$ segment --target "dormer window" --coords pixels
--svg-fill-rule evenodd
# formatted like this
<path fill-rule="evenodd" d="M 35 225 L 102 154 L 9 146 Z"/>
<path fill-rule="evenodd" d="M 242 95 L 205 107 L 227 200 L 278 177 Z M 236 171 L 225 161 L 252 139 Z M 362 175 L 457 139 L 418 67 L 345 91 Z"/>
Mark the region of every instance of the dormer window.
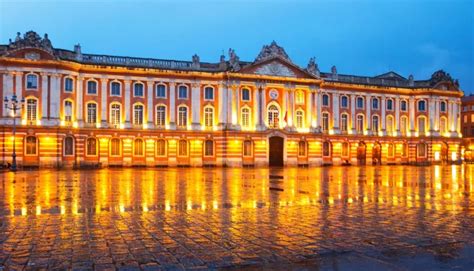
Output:
<path fill-rule="evenodd" d="M 66 79 L 65 77 L 64 84 L 64 91 L 67 92 L 73 92 L 73 79 L 68 77 Z"/>
<path fill-rule="evenodd" d="M 29 89 L 37 89 L 38 87 L 38 76 L 35 74 L 28 74 L 26 78 L 26 88 Z"/>

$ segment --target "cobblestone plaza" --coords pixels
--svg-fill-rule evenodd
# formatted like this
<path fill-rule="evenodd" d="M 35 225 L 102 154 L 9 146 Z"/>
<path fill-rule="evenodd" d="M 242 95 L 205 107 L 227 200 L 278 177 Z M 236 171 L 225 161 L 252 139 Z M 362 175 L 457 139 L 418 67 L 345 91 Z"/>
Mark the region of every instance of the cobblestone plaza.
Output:
<path fill-rule="evenodd" d="M 470 270 L 474 269 L 474 175 L 474 165 L 421 167 L 403 166 L 292 168 L 178 168 L 168 169 L 114 168 L 85 171 L 60 171 L 48 170 L 0 173 L 0 262 L 1 270 L 90 270 L 184 270 L 231 269 L 314 270 L 431 270 L 435 269 Z"/>

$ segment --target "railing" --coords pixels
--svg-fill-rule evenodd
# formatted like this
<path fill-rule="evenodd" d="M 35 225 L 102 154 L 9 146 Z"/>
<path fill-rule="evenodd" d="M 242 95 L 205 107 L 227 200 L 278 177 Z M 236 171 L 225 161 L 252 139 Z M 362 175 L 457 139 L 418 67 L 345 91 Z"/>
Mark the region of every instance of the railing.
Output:
<path fill-rule="evenodd" d="M 83 55 L 82 61 L 86 63 L 103 64 L 121 65 L 130 66 L 158 67 L 159 68 L 182 69 L 192 69 L 192 63 L 185 61 L 168 60 L 152 59 L 141 58 L 125 57 L 116 56 L 96 55 Z"/>

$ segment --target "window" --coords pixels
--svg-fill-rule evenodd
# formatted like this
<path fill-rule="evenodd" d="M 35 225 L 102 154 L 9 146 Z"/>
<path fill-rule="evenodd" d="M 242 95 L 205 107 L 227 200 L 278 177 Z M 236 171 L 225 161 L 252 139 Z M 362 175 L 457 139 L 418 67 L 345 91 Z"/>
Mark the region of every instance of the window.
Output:
<path fill-rule="evenodd" d="M 156 152 L 157 156 L 166 156 L 166 141 L 163 139 L 158 139 L 156 143 Z"/>
<path fill-rule="evenodd" d="M 143 125 L 143 116 L 144 106 L 140 104 L 136 104 L 138 105 L 134 105 L 133 123 L 135 125 Z"/>
<path fill-rule="evenodd" d="M 29 89 L 37 89 L 38 87 L 38 76 L 35 74 L 28 74 L 26 77 L 26 88 Z"/>
<path fill-rule="evenodd" d="M 295 100 L 296 104 L 304 104 L 304 92 L 300 90 L 296 90 L 298 91 L 295 91 Z"/>
<path fill-rule="evenodd" d="M 376 116 L 372 116 L 372 127 L 371 127 L 373 132 L 376 133 L 378 133 L 379 129 L 379 117 L 375 115 Z"/>
<path fill-rule="evenodd" d="M 87 106 L 87 118 L 86 120 L 88 124 L 95 124 L 97 121 L 97 104 L 93 103 L 88 103 Z"/>
<path fill-rule="evenodd" d="M 162 84 L 158 84 L 157 86 L 156 84 L 156 97 L 159 98 L 166 98 L 166 86 Z"/>
<path fill-rule="evenodd" d="M 214 100 L 214 89 L 211 87 L 205 87 L 204 92 L 204 99 L 207 100 Z"/>
<path fill-rule="evenodd" d="M 247 157 L 252 156 L 252 141 L 248 140 L 245 140 L 243 144 L 243 156 Z"/>
<path fill-rule="evenodd" d="M 178 126 L 181 127 L 186 127 L 187 125 L 187 107 L 183 106 L 180 106 L 178 109 Z"/>
<path fill-rule="evenodd" d="M 329 95 L 325 94 L 322 96 L 322 105 L 325 106 L 329 106 Z"/>
<path fill-rule="evenodd" d="M 324 141 L 322 145 L 322 151 L 323 157 L 329 157 L 331 154 L 330 150 L 331 146 L 329 142 L 328 141 Z"/>
<path fill-rule="evenodd" d="M 346 96 L 342 96 L 341 99 L 341 108 L 348 108 L 348 97 Z"/>
<path fill-rule="evenodd" d="M 304 141 L 299 141 L 298 146 L 298 156 L 306 156 L 306 142 Z"/>
<path fill-rule="evenodd" d="M 393 143 L 389 143 L 391 144 L 388 144 L 388 157 L 394 157 L 395 155 L 395 148 Z"/>
<path fill-rule="evenodd" d="M 135 83 L 134 86 L 134 96 L 137 97 L 143 97 L 144 95 L 144 85 L 141 83 Z"/>
<path fill-rule="evenodd" d="M 420 100 L 419 102 L 418 100 L 418 111 L 424 112 L 426 109 L 426 102 L 424 100 Z"/>
<path fill-rule="evenodd" d="M 348 115 L 346 114 L 342 114 L 341 117 L 341 127 L 340 127 L 342 132 L 347 132 L 348 128 Z"/>
<path fill-rule="evenodd" d="M 393 101 L 392 99 L 388 99 L 386 102 L 386 109 L 390 111 L 394 110 L 393 109 Z"/>
<path fill-rule="evenodd" d="M 121 94 L 121 84 L 118 82 L 112 82 L 111 85 L 111 96 L 120 96 Z"/>
<path fill-rule="evenodd" d="M 213 112 L 213 108 L 211 107 L 206 107 L 204 110 L 204 123 L 206 128 L 212 128 L 213 126 L 213 119 L 214 117 Z"/>
<path fill-rule="evenodd" d="M 442 101 L 440 104 L 440 111 L 444 113 L 445 111 L 446 113 L 446 102 Z"/>
<path fill-rule="evenodd" d="M 204 146 L 204 156 L 213 156 L 214 154 L 214 144 L 212 140 L 206 140 Z"/>
<path fill-rule="evenodd" d="M 394 128 L 394 120 L 393 122 L 394 118 L 393 117 L 389 115 L 388 117 L 387 115 L 386 125 L 386 129 L 388 134 L 391 135 L 393 134 Z"/>
<path fill-rule="evenodd" d="M 87 94 L 94 95 L 98 94 L 97 93 L 97 82 L 95 81 L 89 80 L 91 81 L 87 81 Z"/>
<path fill-rule="evenodd" d="M 67 122 L 71 122 L 72 120 L 72 102 L 70 100 L 66 100 L 64 103 L 64 120 Z"/>
<path fill-rule="evenodd" d="M 188 144 L 186 140 L 179 140 L 178 147 L 178 155 L 181 156 L 187 156 L 188 154 Z"/>
<path fill-rule="evenodd" d="M 408 145 L 407 143 L 403 143 L 402 148 L 402 157 L 407 157 L 408 155 Z"/>
<path fill-rule="evenodd" d="M 304 127 L 303 123 L 304 125 L 304 112 L 301 110 L 297 110 L 296 113 L 296 127 L 298 128 L 302 128 Z"/>
<path fill-rule="evenodd" d="M 121 154 L 121 140 L 118 138 L 112 138 L 110 142 L 110 155 L 113 156 L 120 156 Z"/>
<path fill-rule="evenodd" d="M 329 130 L 329 114 L 327 113 L 322 113 L 322 130 L 326 132 L 327 131 Z"/>
<path fill-rule="evenodd" d="M 144 154 L 144 140 L 139 138 L 138 138 L 134 140 L 134 156 L 143 156 Z"/>
<path fill-rule="evenodd" d="M 181 85 L 180 87 L 179 85 L 178 92 L 178 98 L 181 99 L 187 99 L 188 97 L 188 90 L 187 86 L 185 86 Z"/>
<path fill-rule="evenodd" d="M 417 146 L 417 156 L 420 157 L 426 157 L 427 155 L 427 147 L 425 143 L 418 143 Z"/>
<path fill-rule="evenodd" d="M 67 92 L 73 92 L 73 79 L 68 77 L 66 77 L 64 81 L 64 91 Z"/>
<path fill-rule="evenodd" d="M 242 101 L 250 101 L 250 90 L 246 88 L 243 88 L 242 91 Z"/>
<path fill-rule="evenodd" d="M 249 128 L 250 124 L 250 109 L 245 107 L 246 108 L 242 108 L 241 115 L 241 123 L 242 127 L 247 128 Z"/>
<path fill-rule="evenodd" d="M 406 136 L 408 133 L 408 123 L 407 118 L 408 117 L 404 116 L 400 118 L 400 131 L 402 136 Z"/>
<path fill-rule="evenodd" d="M 32 122 L 37 120 L 37 100 L 32 98 L 28 99 L 27 98 L 26 104 L 27 102 L 27 120 L 28 122 Z"/>
<path fill-rule="evenodd" d="M 419 117 L 418 120 L 418 130 L 419 134 L 424 134 L 426 132 L 425 119 L 424 117 Z"/>
<path fill-rule="evenodd" d="M 96 156 L 97 154 L 97 140 L 94 138 L 88 138 L 86 142 L 86 155 L 91 156 Z"/>
<path fill-rule="evenodd" d="M 440 118 L 440 123 L 439 125 L 440 133 L 443 134 L 447 132 L 447 122 L 445 117 L 441 117 L 443 118 Z"/>
<path fill-rule="evenodd" d="M 37 141 L 36 137 L 32 136 L 28 136 L 27 138 L 26 136 L 26 155 L 37 155 Z"/>
<path fill-rule="evenodd" d="M 357 97 L 357 103 L 356 101 L 357 105 L 358 110 L 359 109 L 363 109 L 364 107 L 364 99 L 361 97 Z"/>
<path fill-rule="evenodd" d="M 166 123 L 166 107 L 163 105 L 158 105 L 156 108 L 156 125 L 159 127 L 164 127 Z"/>
<path fill-rule="evenodd" d="M 407 110 L 407 101 L 403 100 L 401 101 L 400 102 L 400 110 L 404 112 L 408 111 Z"/>
<path fill-rule="evenodd" d="M 350 146 L 348 142 L 343 142 L 342 145 L 342 149 L 341 153 L 343 157 L 348 157 L 349 155 L 349 146 Z"/>
<path fill-rule="evenodd" d="M 268 124 L 269 128 L 279 128 L 279 112 L 278 108 L 274 105 L 270 105 L 268 108 Z"/>
<path fill-rule="evenodd" d="M 357 115 L 356 130 L 358 134 L 362 134 L 364 131 L 364 116 L 362 115 Z"/>
<path fill-rule="evenodd" d="M 379 99 L 377 98 L 372 98 L 372 109 L 376 110 L 379 109 Z"/>
<path fill-rule="evenodd" d="M 72 136 L 66 136 L 63 141 L 64 155 L 66 156 L 70 156 L 74 155 L 74 140 Z"/>
<path fill-rule="evenodd" d="M 110 123 L 114 125 L 119 125 L 121 122 L 121 108 L 120 104 L 113 104 L 111 105 L 110 118 Z"/>

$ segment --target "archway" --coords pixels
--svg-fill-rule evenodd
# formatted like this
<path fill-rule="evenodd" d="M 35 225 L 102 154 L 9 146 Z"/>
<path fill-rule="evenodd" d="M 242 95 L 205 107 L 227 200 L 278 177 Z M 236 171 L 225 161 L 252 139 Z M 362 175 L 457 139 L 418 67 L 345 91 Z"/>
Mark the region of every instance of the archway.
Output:
<path fill-rule="evenodd" d="M 365 165 L 366 163 L 366 144 L 362 141 L 358 143 L 357 154 L 357 160 L 359 165 Z"/>
<path fill-rule="evenodd" d="M 376 165 L 380 165 L 381 163 L 381 147 L 380 143 L 376 142 L 373 147 L 372 152 L 372 164 Z"/>
<path fill-rule="evenodd" d="M 280 167 L 284 165 L 283 163 L 284 147 L 284 140 L 282 137 L 278 136 L 273 136 L 269 138 L 269 166 L 278 166 Z"/>

